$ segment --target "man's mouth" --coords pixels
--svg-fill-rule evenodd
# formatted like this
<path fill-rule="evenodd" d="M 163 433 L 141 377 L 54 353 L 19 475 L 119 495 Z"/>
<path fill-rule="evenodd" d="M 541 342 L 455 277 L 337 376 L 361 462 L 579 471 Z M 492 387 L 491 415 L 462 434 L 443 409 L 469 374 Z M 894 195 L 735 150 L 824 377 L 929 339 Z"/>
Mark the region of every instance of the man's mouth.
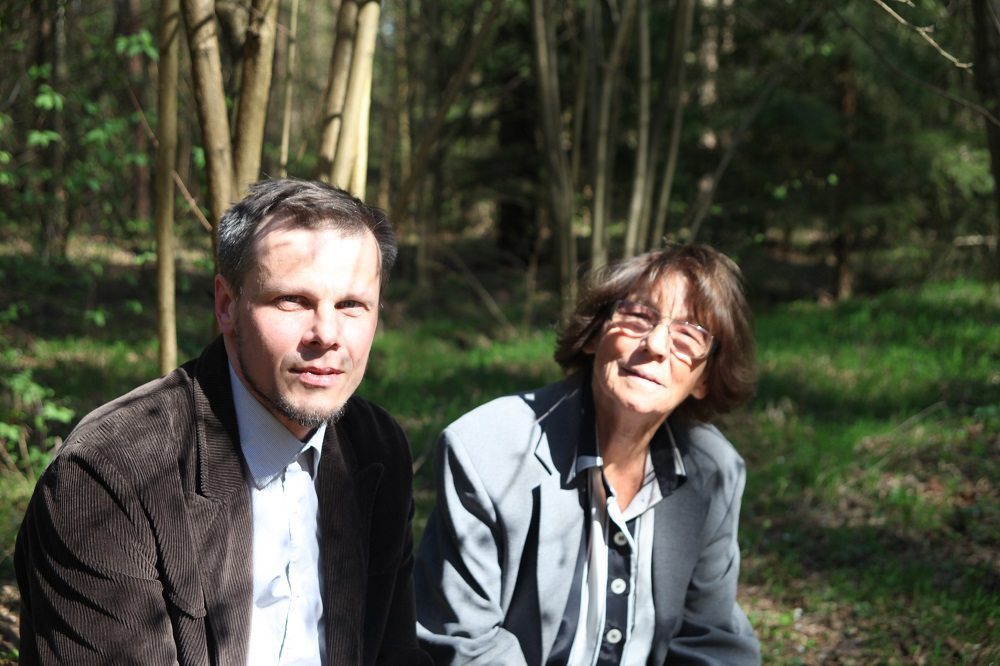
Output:
<path fill-rule="evenodd" d="M 341 370 L 332 368 L 309 366 L 291 369 L 293 373 L 299 376 L 299 378 L 304 384 L 320 387 L 328 386 L 335 382 L 337 377 L 344 372 Z"/>

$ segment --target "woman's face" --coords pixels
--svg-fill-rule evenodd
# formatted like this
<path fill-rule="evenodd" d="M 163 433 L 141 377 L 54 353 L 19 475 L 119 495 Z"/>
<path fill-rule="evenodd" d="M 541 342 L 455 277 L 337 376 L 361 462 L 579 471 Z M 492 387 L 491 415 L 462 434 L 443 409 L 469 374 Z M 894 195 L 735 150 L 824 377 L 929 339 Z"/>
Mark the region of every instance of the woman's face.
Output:
<path fill-rule="evenodd" d="M 585 350 L 594 354 L 592 384 L 595 406 L 599 414 L 615 419 L 647 421 L 652 425 L 661 422 L 691 395 L 700 400 L 707 394 L 705 360 L 692 361 L 672 345 L 669 329 L 671 320 L 691 321 L 687 300 L 688 280 L 680 275 L 668 275 L 650 290 L 629 295 L 629 300 L 646 305 L 660 313 L 661 321 L 646 335 L 640 337 L 617 324 L 615 315 L 606 325 L 600 339 Z"/>

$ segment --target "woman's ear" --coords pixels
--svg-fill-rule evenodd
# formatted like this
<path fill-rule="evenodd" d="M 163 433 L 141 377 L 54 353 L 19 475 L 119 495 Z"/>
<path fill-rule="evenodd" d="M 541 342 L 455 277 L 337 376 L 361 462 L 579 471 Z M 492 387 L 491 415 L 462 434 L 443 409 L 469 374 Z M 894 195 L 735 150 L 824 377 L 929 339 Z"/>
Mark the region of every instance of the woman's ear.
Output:
<path fill-rule="evenodd" d="M 691 392 L 691 396 L 698 400 L 704 399 L 708 394 L 709 390 L 708 381 L 708 375 L 707 370 L 702 373 Z"/>

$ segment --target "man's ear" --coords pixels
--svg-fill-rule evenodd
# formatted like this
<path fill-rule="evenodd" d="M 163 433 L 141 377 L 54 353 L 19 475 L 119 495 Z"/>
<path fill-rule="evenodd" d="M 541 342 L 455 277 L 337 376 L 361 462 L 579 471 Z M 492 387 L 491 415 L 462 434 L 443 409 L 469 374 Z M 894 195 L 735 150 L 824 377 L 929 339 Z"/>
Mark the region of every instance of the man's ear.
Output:
<path fill-rule="evenodd" d="M 227 280 L 220 275 L 216 275 L 214 283 L 214 310 L 220 332 L 227 336 L 232 335 L 235 327 L 235 320 L 236 316 L 235 309 L 237 306 L 237 298 Z"/>

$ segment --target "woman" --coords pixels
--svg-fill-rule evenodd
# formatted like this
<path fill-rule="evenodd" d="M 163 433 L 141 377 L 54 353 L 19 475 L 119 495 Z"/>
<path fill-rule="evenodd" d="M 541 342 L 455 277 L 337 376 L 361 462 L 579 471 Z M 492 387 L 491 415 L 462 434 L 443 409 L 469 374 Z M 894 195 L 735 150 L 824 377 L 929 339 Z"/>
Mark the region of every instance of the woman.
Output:
<path fill-rule="evenodd" d="M 745 475 L 742 459 L 708 419 L 746 402 L 754 388 L 754 345 L 740 271 L 730 259 L 705 245 L 675 246 L 631 259 L 593 275 L 557 343 L 555 358 L 568 375 L 564 381 L 538 390 L 495 400 L 465 415 L 445 430 L 440 439 L 437 502 L 424 534 L 416 570 L 418 637 L 438 663 L 471 664 L 759 664 L 759 648 L 747 618 L 735 601 L 740 557 L 736 536 Z"/>

